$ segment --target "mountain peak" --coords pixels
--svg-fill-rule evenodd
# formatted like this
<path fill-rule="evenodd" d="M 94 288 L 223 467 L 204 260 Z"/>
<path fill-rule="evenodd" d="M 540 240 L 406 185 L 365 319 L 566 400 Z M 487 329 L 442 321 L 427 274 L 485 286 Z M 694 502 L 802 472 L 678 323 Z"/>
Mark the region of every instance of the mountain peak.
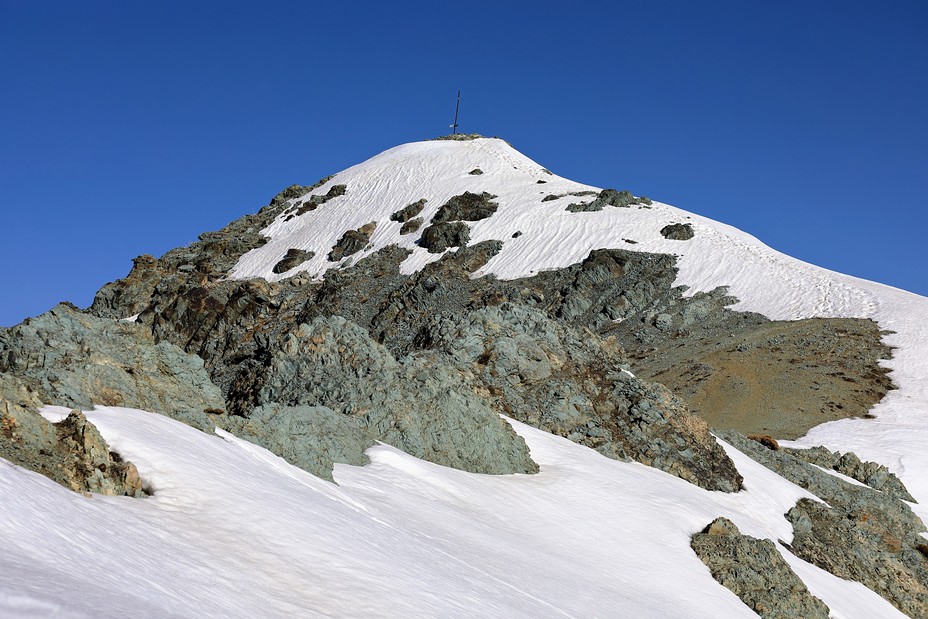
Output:
<path fill-rule="evenodd" d="M 662 215 L 646 225 L 653 230 L 658 252 L 671 248 L 657 230 L 680 219 L 675 210 L 667 213 L 646 200 L 636 203 L 629 193 L 624 214 L 596 202 L 601 189 L 558 176 L 519 152 L 502 139 L 470 135 L 459 135 L 396 146 L 337 174 L 299 196 L 289 194 L 272 223 L 260 232 L 270 240 L 242 257 L 229 275 L 235 279 L 263 278 L 273 282 L 305 272 L 312 279 L 321 278 L 329 269 L 345 267 L 391 244 L 412 252 L 401 267 L 403 274 L 416 271 L 438 258 L 443 250 L 489 240 L 502 242 L 502 250 L 477 275 L 491 274 L 508 279 L 532 275 L 543 269 L 559 268 L 580 261 L 594 248 L 627 245 L 617 225 L 620 219 L 634 226 L 639 218 L 630 212 L 653 208 Z M 450 201 L 468 201 L 467 196 L 482 196 L 487 205 L 483 209 L 447 216 Z M 434 220 L 443 208 L 445 222 Z M 294 255 L 306 257 L 301 263 L 293 259 Z M 428 238 L 438 236 L 441 240 L 434 244 Z"/>

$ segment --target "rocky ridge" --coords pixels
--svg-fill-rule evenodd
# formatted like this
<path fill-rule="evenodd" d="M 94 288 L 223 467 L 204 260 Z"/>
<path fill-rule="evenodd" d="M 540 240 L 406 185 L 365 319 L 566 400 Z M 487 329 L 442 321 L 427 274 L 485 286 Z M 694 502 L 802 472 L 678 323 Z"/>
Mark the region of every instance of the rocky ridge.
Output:
<path fill-rule="evenodd" d="M 330 480 L 333 463 L 364 464 L 364 450 L 379 440 L 436 463 L 480 473 L 531 473 L 537 470 L 523 441 L 499 415 L 506 415 L 590 447 L 611 458 L 639 461 L 711 490 L 738 492 L 742 477 L 710 432 L 709 424 L 689 409 L 726 390 L 711 386 L 714 375 L 731 371 L 735 357 L 749 352 L 765 364 L 785 349 L 805 347 L 831 349 L 824 372 L 836 380 L 824 383 L 815 372 L 799 372 L 794 380 L 826 390 L 831 413 L 846 407 L 834 394 L 863 393 L 851 414 L 862 414 L 892 386 L 877 360 L 890 354 L 874 324 L 854 323 L 776 324 L 757 314 L 729 310 L 734 300 L 724 288 L 685 297 L 685 288 L 673 286 L 677 271 L 674 256 L 613 249 L 595 250 L 575 265 L 509 281 L 471 277 L 499 252 L 509 238 L 470 244 L 469 225 L 504 208 L 492 193 L 462 193 L 444 204 L 422 233 L 419 244 L 442 257 L 412 274 L 401 274 L 400 265 L 411 251 L 391 244 L 350 262 L 366 246 L 378 222 L 342 231 L 330 260 L 348 259 L 316 281 L 303 272 L 274 284 L 260 279 L 237 281 L 225 277 L 241 256 L 268 241 L 259 232 L 273 222 L 299 216 L 353 190 L 344 183 L 315 194 L 325 179 L 311 187 L 290 186 L 262 209 L 161 258 L 138 257 L 128 277 L 103 287 L 86 313 L 64 305 L 0 334 L 0 369 L 4 380 L 1 455 L 73 487 L 137 494 L 131 470 L 92 439 L 93 428 L 77 415 L 58 431 L 34 412 L 43 402 L 84 409 L 96 404 L 134 407 L 164 413 L 208 432 L 218 426 L 262 445 L 300 467 Z M 845 578 L 859 580 L 914 617 L 925 612 L 925 551 L 918 540 L 923 526 L 902 501 L 912 498 L 888 472 L 848 454 L 776 452 L 729 431 L 724 438 L 755 459 L 826 500 L 830 508 L 802 501 L 786 516 L 796 529 L 792 552 Z M 58 449 L 69 453 L 83 450 L 77 478 L 42 469 L 46 453 Z M 649 204 L 627 192 L 604 190 L 577 212 Z M 313 256 L 305 249 L 289 248 L 273 269 L 283 275 Z M 394 212 L 390 219 L 404 225 L 421 222 L 425 199 Z M 805 459 L 879 487 L 859 489 L 807 463 Z M 767 552 L 772 544 L 733 533 L 737 546 Z M 687 225 L 666 232 L 678 241 L 693 233 Z M 704 368 L 680 365 L 695 350 Z M 789 602 L 790 608 L 821 608 L 804 599 Z M 115 481 L 102 481 L 95 472 L 115 471 Z M 754 368 L 758 382 L 770 386 L 770 377 Z M 813 425 L 827 419 L 816 411 L 805 423 Z"/>

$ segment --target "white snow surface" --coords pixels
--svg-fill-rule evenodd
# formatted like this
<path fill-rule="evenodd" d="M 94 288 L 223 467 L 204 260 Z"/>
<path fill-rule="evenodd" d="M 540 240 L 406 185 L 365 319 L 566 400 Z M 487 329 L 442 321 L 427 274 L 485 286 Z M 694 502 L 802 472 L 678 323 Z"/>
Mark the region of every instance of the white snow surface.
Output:
<path fill-rule="evenodd" d="M 41 476 L 0 461 L 0 575 L 0 616 L 264 617 L 319 616 L 542 617 L 748 617 L 757 616 L 714 579 L 689 546 L 690 535 L 721 514 L 733 520 L 745 534 L 789 542 L 792 532 L 782 514 L 808 493 L 726 446 L 745 478 L 745 490 L 735 494 L 710 492 L 641 464 L 614 461 L 580 445 L 512 421 L 542 469 L 537 475 L 482 476 L 430 464 L 383 444 L 367 451 L 372 463 L 363 467 L 336 465 L 334 485 L 296 468 L 264 449 L 222 432 L 213 437 L 163 416 L 130 409 L 98 407 L 87 414 L 115 450 L 136 464 L 155 494 L 147 499 L 79 495 Z M 838 617 L 900 616 L 886 601 L 862 586 L 838 579 L 781 551 Z M 65 417 L 68 409 L 49 407 L 45 413 L 53 421 Z"/>
<path fill-rule="evenodd" d="M 0 461 L 0 617 L 278 617 L 289 616 L 756 617 L 713 577 L 689 547 L 689 536 L 719 515 L 732 519 L 744 534 L 789 542 L 792 532 L 783 515 L 806 492 L 725 445 L 744 478 L 745 490 L 735 494 L 709 492 L 647 466 L 610 460 L 584 447 L 512 421 L 542 470 L 536 475 L 491 476 L 471 474 L 423 462 L 383 444 L 369 450 L 369 466 L 336 465 L 334 485 L 299 470 L 261 448 L 226 434 L 208 435 L 155 413 L 99 406 L 87 414 L 116 452 L 134 463 L 155 494 L 149 498 L 86 496 L 68 491 L 44 477 Z M 341 173 L 312 193 L 323 194 L 334 184 L 347 184 L 347 193 L 288 223 L 279 218 L 264 231 L 271 241 L 241 258 L 231 277 L 277 280 L 306 269 L 314 278 L 333 267 L 325 257 L 343 232 L 377 220 L 371 246 L 354 260 L 392 243 L 413 249 L 402 270 L 411 273 L 437 257 L 414 245 L 417 234 L 403 237 L 388 215 L 409 203 L 426 197 L 425 223 L 446 200 L 465 191 L 494 193 L 501 207 L 491 219 L 470 223 L 472 241 L 502 239 L 504 249 L 479 273 L 512 279 L 579 262 L 593 249 L 611 247 L 679 255 L 679 284 L 689 285 L 689 294 L 727 284 L 742 308 L 780 319 L 826 316 L 869 317 L 893 332 L 886 340 L 897 349 L 888 364 L 897 387 L 872 411 L 876 419 L 838 421 L 815 428 L 796 445 L 821 444 L 886 464 L 901 477 L 920 504 L 912 506 L 922 518 L 928 516 L 928 382 L 928 298 L 821 269 L 776 252 L 739 230 L 661 203 L 650 209 L 608 207 L 597 213 L 568 213 L 565 205 L 591 196 L 540 202 L 545 195 L 598 189 L 557 177 L 497 139 L 413 143 L 394 148 Z M 901 616 L 891 605 L 863 586 L 836 578 L 781 549 L 782 555 L 836 618 Z M 315 251 L 314 259 L 281 276 L 271 271 L 290 247 Z M 663 239 L 658 230 L 672 222 L 691 222 L 697 236 L 688 242 Z M 58 420 L 68 411 L 50 406 L 44 414 Z"/>
<path fill-rule="evenodd" d="M 564 209 L 570 203 L 590 200 L 592 196 L 569 196 L 542 203 L 544 196 L 600 189 L 555 176 L 499 138 L 485 138 L 468 141 L 428 141 L 400 145 L 338 174 L 311 194 L 324 195 L 331 186 L 345 183 L 348 192 L 289 222 L 280 217 L 263 231 L 270 242 L 244 255 L 231 272 L 233 278 L 262 277 L 273 282 L 306 271 L 315 278 L 340 265 L 325 258 L 342 233 L 373 221 L 379 222 L 368 249 L 350 259 L 355 261 L 393 243 L 414 251 L 401 267 L 405 273 L 413 272 L 439 257 L 414 244 L 419 234 L 399 235 L 400 223 L 388 220 L 391 213 L 423 197 L 428 200 L 422 215 L 426 225 L 442 204 L 465 191 L 493 193 L 500 207 L 491 218 L 470 223 L 472 243 L 493 239 L 503 240 L 503 250 L 473 276 L 493 274 L 502 279 L 515 279 L 581 262 L 593 249 L 613 248 L 678 255 L 678 285 L 689 285 L 688 295 L 726 285 L 739 302 L 733 309 L 758 312 L 774 320 L 788 320 L 815 317 L 851 317 L 875 319 L 883 329 L 895 332 L 884 340 L 895 348 L 893 360 L 885 362 L 897 387 L 871 411 L 876 419 L 843 420 L 819 426 L 797 443 L 808 446 L 819 444 L 843 451 L 855 451 L 861 458 L 883 463 L 900 476 L 916 499 L 928 506 L 928 378 L 928 298 L 880 284 L 829 271 L 782 254 L 741 230 L 657 201 L 649 208 L 605 208 L 600 212 L 572 213 Z M 271 272 L 290 247 L 315 251 L 315 257 L 283 275 Z M 666 240 L 658 231 L 669 223 L 691 223 L 696 237 L 687 241 Z M 479 167 L 483 175 L 468 174 Z"/>

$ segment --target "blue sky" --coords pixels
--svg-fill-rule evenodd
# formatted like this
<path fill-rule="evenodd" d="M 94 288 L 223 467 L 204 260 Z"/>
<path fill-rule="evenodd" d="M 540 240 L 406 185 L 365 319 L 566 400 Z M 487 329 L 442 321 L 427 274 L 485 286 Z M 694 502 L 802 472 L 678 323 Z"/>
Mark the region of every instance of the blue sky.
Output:
<path fill-rule="evenodd" d="M 0 325 L 12 325 L 65 299 L 86 307 L 100 286 L 127 273 L 135 255 L 163 253 L 260 207 L 287 184 L 312 182 L 400 143 L 447 134 L 457 88 L 463 90 L 460 130 L 504 137 L 518 149 L 560 175 L 585 183 L 630 190 L 742 228 L 782 252 L 819 265 L 928 295 L 928 120 L 928 4 L 921 2 L 616 2 L 470 2 L 462 3 L 25 1 L 0 0 L 0 207 L 2 211 Z"/>

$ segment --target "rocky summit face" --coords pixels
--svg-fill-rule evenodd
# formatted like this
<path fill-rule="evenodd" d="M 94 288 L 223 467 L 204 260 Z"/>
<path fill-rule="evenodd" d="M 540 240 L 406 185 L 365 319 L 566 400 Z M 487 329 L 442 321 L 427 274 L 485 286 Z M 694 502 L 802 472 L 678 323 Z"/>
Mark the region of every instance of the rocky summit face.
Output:
<path fill-rule="evenodd" d="M 909 390 L 922 340 L 906 340 L 897 352 L 881 329 L 886 321 L 907 336 L 903 300 L 783 257 L 741 233 L 623 189 L 599 189 L 557 177 L 498 139 L 470 137 L 402 145 L 312 185 L 287 187 L 260 210 L 159 258 L 140 256 L 127 277 L 103 286 L 87 311 L 65 304 L 0 333 L 0 457 L 79 491 L 157 500 L 158 489 L 144 483 L 146 472 L 114 451 L 82 412 L 98 406 L 139 409 L 167 416 L 209 434 L 225 432 L 265 448 L 294 466 L 330 482 L 339 480 L 336 464 L 365 465 L 370 448 L 382 443 L 426 461 L 468 473 L 544 479 L 545 473 L 512 419 L 594 450 L 607 459 L 644 466 L 718 497 L 765 491 L 746 482 L 745 463 L 804 490 L 795 506 L 771 517 L 792 533 L 791 542 L 745 534 L 722 514 L 709 525 L 693 516 L 691 552 L 750 610 L 764 617 L 829 616 L 828 598 L 802 581 L 812 568 L 860 583 L 892 608 L 913 617 L 928 616 L 928 552 L 913 493 L 884 465 L 827 449 L 786 449 L 777 440 L 799 438 L 823 422 L 864 417 L 897 386 Z M 38 413 L 44 404 L 76 410 L 56 424 Z"/>

